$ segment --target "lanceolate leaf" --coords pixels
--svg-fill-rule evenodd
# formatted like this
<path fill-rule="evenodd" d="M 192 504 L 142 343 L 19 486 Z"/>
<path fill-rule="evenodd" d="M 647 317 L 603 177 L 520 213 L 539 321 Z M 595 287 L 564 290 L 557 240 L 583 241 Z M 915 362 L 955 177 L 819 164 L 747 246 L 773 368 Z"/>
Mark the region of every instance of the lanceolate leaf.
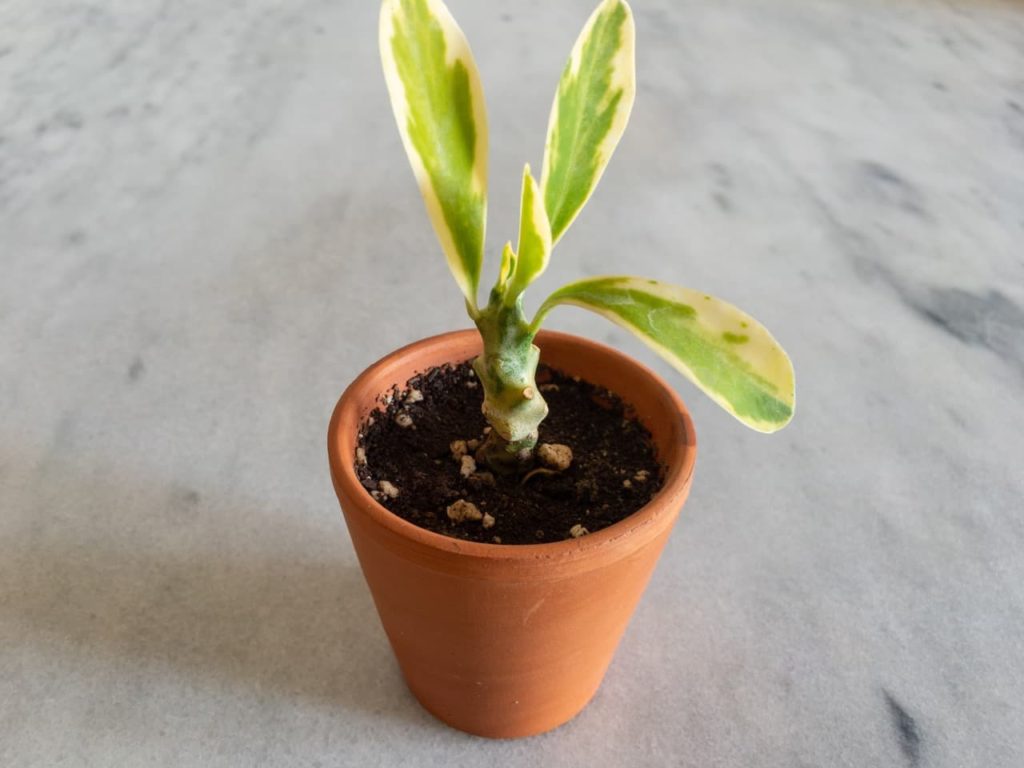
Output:
<path fill-rule="evenodd" d="M 549 261 L 552 244 L 552 235 L 542 196 L 536 182 L 531 174 L 529 164 L 524 169 L 521 203 L 521 214 L 518 249 L 515 262 L 515 269 L 506 294 L 508 304 L 521 294 L 523 290 L 545 270 Z"/>
<path fill-rule="evenodd" d="M 635 96 L 635 30 L 630 8 L 624 0 L 603 0 L 588 21 L 576 43 L 561 78 L 550 117 L 541 184 L 554 241 L 558 240 L 575 218 L 594 190 L 626 126 Z"/>
<path fill-rule="evenodd" d="M 487 125 L 483 94 L 475 61 L 464 35 L 441 0 L 383 0 L 380 21 L 380 49 L 386 81 L 399 130 L 433 224 L 455 278 L 473 308 L 481 269 L 485 231 L 487 172 Z"/>
<path fill-rule="evenodd" d="M 552 307 L 561 304 L 572 304 L 592 310 L 631 331 L 743 423 L 760 432 L 773 432 L 785 426 L 792 418 L 795 396 L 794 372 L 789 358 L 769 332 L 752 318 L 733 306 L 704 293 L 636 277 L 595 277 L 567 285 L 548 297 L 539 311 L 534 327 Z"/>
<path fill-rule="evenodd" d="M 496 289 L 502 292 L 506 292 L 508 282 L 511 278 L 516 266 L 516 255 L 512 247 L 511 242 L 507 242 L 503 249 L 499 274 L 496 285 Z"/>

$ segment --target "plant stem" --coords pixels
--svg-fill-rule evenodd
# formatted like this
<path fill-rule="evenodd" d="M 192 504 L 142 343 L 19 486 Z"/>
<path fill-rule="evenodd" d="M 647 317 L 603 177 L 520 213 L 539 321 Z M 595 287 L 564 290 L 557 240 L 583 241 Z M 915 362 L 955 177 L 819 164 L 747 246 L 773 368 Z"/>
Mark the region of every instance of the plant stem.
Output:
<path fill-rule="evenodd" d="M 496 290 L 487 306 L 474 318 L 484 343 L 483 353 L 473 361 L 473 367 L 484 389 L 483 413 L 492 429 L 477 456 L 494 471 L 508 473 L 518 471 L 531 462 L 538 435 L 538 427 L 548 413 L 548 408 L 534 380 L 539 359 L 539 349 L 532 344 L 535 334 L 525 317 L 519 297 L 511 304 L 506 304 Z"/>

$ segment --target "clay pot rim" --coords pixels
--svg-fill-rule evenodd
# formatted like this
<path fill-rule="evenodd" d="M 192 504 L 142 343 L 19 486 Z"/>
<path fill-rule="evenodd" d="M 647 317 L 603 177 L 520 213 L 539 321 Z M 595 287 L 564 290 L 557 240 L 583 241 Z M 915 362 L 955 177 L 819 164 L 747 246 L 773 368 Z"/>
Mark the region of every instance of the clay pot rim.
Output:
<path fill-rule="evenodd" d="M 446 347 L 468 336 L 478 336 L 477 329 L 466 329 L 439 334 L 411 343 L 385 356 L 364 370 L 346 389 L 335 407 L 328 430 L 328 452 L 332 479 L 339 496 L 353 500 L 372 523 L 420 548 L 433 551 L 438 557 L 447 558 L 454 556 L 471 560 L 500 561 L 525 565 L 584 559 L 607 552 L 623 539 L 633 538 L 662 519 L 677 514 L 670 499 L 685 498 L 693 474 L 696 457 L 696 436 L 691 417 L 679 395 L 654 371 L 622 352 L 589 339 L 557 331 L 541 330 L 535 342 L 543 349 L 545 340 L 586 346 L 615 359 L 617 364 L 631 367 L 662 390 L 674 406 L 673 413 L 687 439 L 678 452 L 679 460 L 667 462 L 667 473 L 662 488 L 645 506 L 617 523 L 579 538 L 534 544 L 501 544 L 466 541 L 424 529 L 398 516 L 376 501 L 360 483 L 355 472 L 355 429 L 348 435 L 341 431 L 341 424 L 358 425 L 373 407 L 366 407 L 387 389 L 377 389 L 374 382 L 412 352 L 421 353 L 430 348 Z"/>

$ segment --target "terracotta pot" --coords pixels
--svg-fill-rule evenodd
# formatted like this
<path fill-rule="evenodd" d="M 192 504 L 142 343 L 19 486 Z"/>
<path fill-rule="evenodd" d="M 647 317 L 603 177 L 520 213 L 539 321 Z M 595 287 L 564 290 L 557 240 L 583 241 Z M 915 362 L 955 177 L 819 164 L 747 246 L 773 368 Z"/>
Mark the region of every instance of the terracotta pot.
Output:
<path fill-rule="evenodd" d="M 351 537 L 382 622 L 410 690 L 427 710 L 457 729 L 489 737 L 521 737 L 552 729 L 574 717 L 594 695 L 687 495 L 695 463 L 696 443 L 692 422 L 680 398 L 656 374 L 621 353 L 591 341 L 556 332 L 541 332 L 536 339 L 545 363 L 614 391 L 632 406 L 652 434 L 660 460 L 668 467 L 664 487 L 649 504 L 619 523 L 578 539 L 533 545 L 501 545 L 468 542 L 430 532 L 401 519 L 376 502 L 359 483 L 353 467 L 358 429 L 381 393 L 434 366 L 467 360 L 480 353 L 480 337 L 474 329 L 424 339 L 389 355 L 365 371 L 343 394 L 333 415 L 328 435 L 331 473 Z"/>

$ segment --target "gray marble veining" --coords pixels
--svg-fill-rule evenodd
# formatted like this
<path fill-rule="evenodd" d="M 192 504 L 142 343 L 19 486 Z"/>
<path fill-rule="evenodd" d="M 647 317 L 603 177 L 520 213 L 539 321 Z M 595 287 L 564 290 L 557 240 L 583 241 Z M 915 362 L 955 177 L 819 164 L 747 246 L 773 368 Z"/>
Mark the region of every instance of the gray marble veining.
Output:
<path fill-rule="evenodd" d="M 285 765 L 874 766 L 1016 768 L 1024 764 L 1024 5 L 1008 2 L 732 0 L 718 3 L 637 0 L 640 88 L 631 126 L 594 200 L 565 238 L 531 301 L 570 277 L 628 270 L 703 288 L 749 309 L 782 339 L 798 369 L 798 418 L 773 439 L 746 432 L 620 331 L 577 311 L 554 313 L 551 325 L 620 344 L 679 384 L 693 412 L 702 446 L 694 492 L 599 695 L 580 717 L 555 733 L 522 742 L 489 743 L 448 730 L 422 712 L 404 689 L 375 616 L 331 491 L 323 445 L 328 416 L 341 389 L 368 363 L 409 340 L 467 324 L 400 151 L 376 57 L 375 2 L 210 3 L 109 0 L 88 4 L 11 0 L 0 5 L 0 766 Z M 488 96 L 492 139 L 490 253 L 513 234 L 521 162 L 539 163 L 547 111 L 560 68 L 590 2 L 451 3 L 476 49 Z"/>

